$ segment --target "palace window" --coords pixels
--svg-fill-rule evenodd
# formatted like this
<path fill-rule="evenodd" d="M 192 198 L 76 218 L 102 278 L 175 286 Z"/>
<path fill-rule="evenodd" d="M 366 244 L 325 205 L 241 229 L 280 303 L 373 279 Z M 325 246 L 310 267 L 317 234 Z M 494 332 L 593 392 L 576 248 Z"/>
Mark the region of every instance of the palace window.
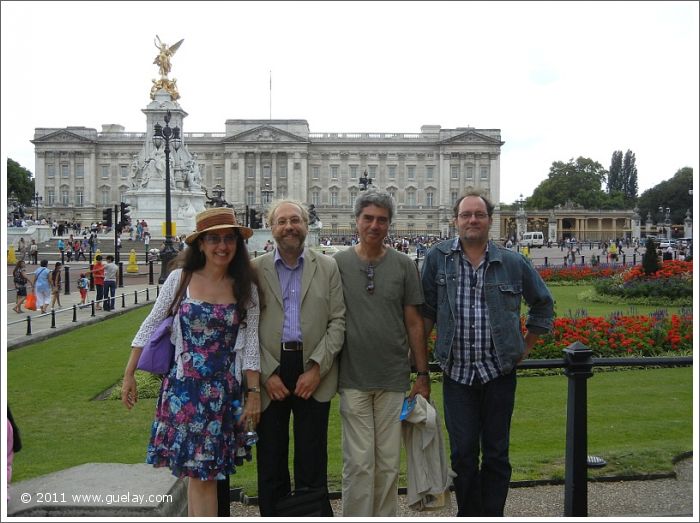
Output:
<path fill-rule="evenodd" d="M 334 206 L 338 206 L 338 191 L 336 190 L 331 190 L 330 193 L 330 205 L 336 207 Z"/>
<path fill-rule="evenodd" d="M 312 179 L 319 179 L 320 177 L 320 167 L 318 166 L 313 166 L 312 169 Z"/>
<path fill-rule="evenodd" d="M 69 193 L 67 189 L 63 189 L 61 193 L 61 201 L 62 205 L 67 206 L 69 205 Z"/>
<path fill-rule="evenodd" d="M 66 178 L 70 177 L 69 176 L 69 165 L 67 164 L 61 164 L 61 177 Z"/>
<path fill-rule="evenodd" d="M 78 178 L 83 178 L 84 176 L 84 164 L 82 163 L 76 163 L 75 166 L 75 177 Z"/>
<path fill-rule="evenodd" d="M 489 171 L 488 166 L 481 166 L 480 169 L 480 179 L 483 180 L 488 180 L 489 176 Z"/>
<path fill-rule="evenodd" d="M 426 170 L 425 172 L 426 176 L 426 180 L 433 180 L 434 178 L 434 166 L 426 166 Z"/>
<path fill-rule="evenodd" d="M 333 180 L 337 180 L 338 178 L 338 166 L 336 165 L 331 165 L 330 168 L 330 178 Z"/>
<path fill-rule="evenodd" d="M 433 191 L 427 191 L 426 194 L 426 206 L 429 207 L 433 207 L 434 203 L 434 195 Z"/>
<path fill-rule="evenodd" d="M 84 194 L 83 189 L 77 189 L 76 192 L 76 207 L 82 207 L 84 204 Z"/>
<path fill-rule="evenodd" d="M 416 191 L 413 189 L 408 189 L 406 193 L 407 200 L 406 202 L 408 206 L 416 206 Z"/>
<path fill-rule="evenodd" d="M 459 172 L 460 168 L 459 165 L 451 165 L 451 179 L 455 180 L 458 179 L 459 179 Z"/>
<path fill-rule="evenodd" d="M 55 164 L 51 163 L 50 164 L 46 164 L 46 169 L 47 177 L 49 178 L 53 178 L 55 175 Z"/>
<path fill-rule="evenodd" d="M 315 207 L 316 206 L 320 205 L 320 195 L 319 191 L 315 190 L 316 191 L 312 191 L 311 197 L 312 203 Z"/>
<path fill-rule="evenodd" d="M 47 194 L 47 205 L 54 205 L 55 201 L 55 193 L 53 189 L 48 189 Z"/>
<path fill-rule="evenodd" d="M 469 165 L 470 166 L 466 166 L 466 179 L 469 180 L 473 180 L 473 166 Z"/>
<path fill-rule="evenodd" d="M 101 177 L 104 178 L 109 178 L 109 165 L 101 165 L 100 167 Z"/>
<path fill-rule="evenodd" d="M 392 165 L 388 166 L 388 179 L 391 180 L 395 180 L 396 178 L 396 167 L 395 165 Z"/>
<path fill-rule="evenodd" d="M 121 165 L 119 166 L 120 170 L 120 177 L 125 179 L 126 178 L 128 177 L 128 166 L 126 165 Z"/>
<path fill-rule="evenodd" d="M 408 165 L 407 168 L 407 179 L 410 180 L 415 180 L 415 165 Z"/>

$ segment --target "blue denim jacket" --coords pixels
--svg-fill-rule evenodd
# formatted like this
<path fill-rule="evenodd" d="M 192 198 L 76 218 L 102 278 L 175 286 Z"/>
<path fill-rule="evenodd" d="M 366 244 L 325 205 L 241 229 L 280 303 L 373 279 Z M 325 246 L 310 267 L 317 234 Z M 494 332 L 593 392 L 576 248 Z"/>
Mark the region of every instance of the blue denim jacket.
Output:
<path fill-rule="evenodd" d="M 484 291 L 489 315 L 492 339 L 503 374 L 510 373 L 524 352 L 525 345 L 520 326 L 521 299 L 525 300 L 529 307 L 526 325 L 529 331 L 536 334 L 544 334 L 552 329 L 554 310 L 553 298 L 539 274 L 522 255 L 489 242 L 488 247 L 488 262 L 485 274 Z M 443 369 L 450 363 L 452 347 L 456 332 L 455 313 L 460 261 L 459 252 L 451 250 L 454 238 L 434 245 L 427 254 L 423 264 L 421 277 L 425 300 L 422 315 L 436 322 L 437 334 L 434 353 Z"/>

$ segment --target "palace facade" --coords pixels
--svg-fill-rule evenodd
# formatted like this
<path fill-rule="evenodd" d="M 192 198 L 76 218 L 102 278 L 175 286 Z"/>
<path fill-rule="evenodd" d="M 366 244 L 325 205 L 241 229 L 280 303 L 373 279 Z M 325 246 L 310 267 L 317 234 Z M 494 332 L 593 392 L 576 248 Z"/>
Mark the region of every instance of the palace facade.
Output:
<path fill-rule="evenodd" d="M 366 171 L 374 186 L 392 194 L 397 204 L 397 212 L 392 229 L 395 234 L 408 235 L 420 234 L 445 235 L 449 233 L 453 203 L 461 192 L 471 188 L 482 191 L 497 203 L 500 197 L 500 153 L 503 143 L 500 130 L 463 127 L 444 129 L 437 125 L 423 125 L 419 133 L 312 133 L 306 120 L 226 120 L 224 132 L 183 132 L 183 144 L 196 159 L 202 178 L 202 185 L 210 195 L 218 193 L 239 212 L 245 213 L 245 206 L 261 210 L 274 198 L 289 197 L 314 205 L 323 225 L 321 235 L 351 234 L 354 229 L 353 203 L 360 190 L 359 179 Z M 152 132 L 126 132 L 121 125 L 103 125 L 101 131 L 87 127 L 36 128 L 34 133 L 36 186 L 42 201 L 39 214 L 53 219 L 87 223 L 101 219 L 103 209 L 123 201 L 126 191 L 132 189 L 133 161 L 152 136 Z M 499 239 L 501 221 L 495 219 L 492 235 Z"/>

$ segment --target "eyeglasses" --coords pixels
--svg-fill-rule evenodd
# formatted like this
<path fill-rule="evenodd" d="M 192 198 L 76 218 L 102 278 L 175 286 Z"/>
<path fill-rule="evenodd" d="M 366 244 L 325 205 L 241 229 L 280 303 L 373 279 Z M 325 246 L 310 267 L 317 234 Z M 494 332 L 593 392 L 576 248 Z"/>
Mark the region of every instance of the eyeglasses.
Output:
<path fill-rule="evenodd" d="M 275 222 L 275 225 L 284 227 L 288 223 L 294 226 L 300 225 L 302 223 L 302 219 L 299 217 L 293 217 L 288 219 L 284 218 L 277 219 Z"/>
<path fill-rule="evenodd" d="M 483 220 L 489 217 L 490 216 L 486 213 L 482 212 L 474 212 L 476 213 L 468 212 L 463 212 L 458 214 L 458 218 L 465 220 L 469 220 L 473 217 L 477 219 L 478 220 Z"/>
<path fill-rule="evenodd" d="M 237 239 L 237 235 L 233 233 L 230 233 L 225 235 L 209 234 L 204 235 L 203 238 L 206 243 L 210 245 L 218 245 L 222 241 L 230 245 L 236 243 Z"/>
<path fill-rule="evenodd" d="M 374 277 L 374 269 L 373 265 L 369 264 L 368 265 L 366 270 L 367 280 L 368 278 L 366 289 L 369 294 L 373 294 L 375 288 Z"/>

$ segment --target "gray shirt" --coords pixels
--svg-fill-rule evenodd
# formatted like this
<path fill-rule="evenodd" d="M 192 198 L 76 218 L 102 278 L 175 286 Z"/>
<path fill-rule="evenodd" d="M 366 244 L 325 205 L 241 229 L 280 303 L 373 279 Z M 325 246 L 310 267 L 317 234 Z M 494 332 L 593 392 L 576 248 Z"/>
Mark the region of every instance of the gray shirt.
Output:
<path fill-rule="evenodd" d="M 339 387 L 363 390 L 383 390 L 401 392 L 408 390 L 410 373 L 408 337 L 404 322 L 404 305 L 419 305 L 423 303 L 423 293 L 415 263 L 405 254 L 389 249 L 384 257 L 373 266 L 374 291 L 370 293 L 367 289 L 370 280 L 367 274 L 368 264 L 360 259 L 353 247 L 334 255 L 341 274 L 346 310 L 346 333 L 344 345 L 340 355 Z"/>
<path fill-rule="evenodd" d="M 104 281 L 116 281 L 117 277 L 118 267 L 113 261 L 104 265 Z"/>

